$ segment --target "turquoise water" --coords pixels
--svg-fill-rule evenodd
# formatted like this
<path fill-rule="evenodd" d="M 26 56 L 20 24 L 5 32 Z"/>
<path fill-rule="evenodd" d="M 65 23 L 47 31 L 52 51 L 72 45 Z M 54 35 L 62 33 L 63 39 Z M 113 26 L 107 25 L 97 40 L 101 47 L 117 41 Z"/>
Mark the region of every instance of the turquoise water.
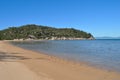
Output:
<path fill-rule="evenodd" d="M 113 70 L 120 71 L 120 41 L 119 39 L 115 39 L 107 40 L 108 39 L 104 40 L 76 40 L 66 41 L 68 40 L 58 41 L 60 40 L 56 41 L 38 41 L 22 42 L 16 42 L 12 43 L 20 47 L 36 51 L 41 52 L 41 51 L 46 53 L 50 55 L 58 56 L 63 58 L 70 59 L 76 61 L 80 61 L 85 62 L 90 64 L 88 65 L 93 65 L 100 68 L 104 68 L 109 70 Z"/>

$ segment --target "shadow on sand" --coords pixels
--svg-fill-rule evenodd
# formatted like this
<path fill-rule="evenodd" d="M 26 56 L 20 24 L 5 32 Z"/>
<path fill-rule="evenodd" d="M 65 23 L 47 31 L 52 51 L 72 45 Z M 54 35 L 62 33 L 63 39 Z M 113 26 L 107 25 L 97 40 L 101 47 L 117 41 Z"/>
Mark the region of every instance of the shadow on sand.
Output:
<path fill-rule="evenodd" d="M 13 55 L 16 54 L 20 54 L 18 53 L 12 53 L 0 52 L 0 61 L 5 61 L 9 62 L 14 61 L 21 60 L 32 59 L 30 58 L 26 58 L 28 57 Z"/>

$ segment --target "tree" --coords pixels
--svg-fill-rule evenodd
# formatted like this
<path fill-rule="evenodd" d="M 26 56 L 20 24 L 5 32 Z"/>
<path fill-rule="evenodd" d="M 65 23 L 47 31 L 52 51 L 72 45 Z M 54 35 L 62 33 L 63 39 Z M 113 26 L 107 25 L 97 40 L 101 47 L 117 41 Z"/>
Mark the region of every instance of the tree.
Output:
<path fill-rule="evenodd" d="M 32 24 L 27 24 L 29 25 L 25 25 L 18 27 L 10 27 L 7 29 L 1 30 L 0 33 L 0 40 L 6 40 L 11 39 L 9 40 L 16 39 L 22 39 L 20 38 L 25 39 L 27 39 L 29 35 L 33 35 L 34 36 L 38 39 L 47 39 L 45 38 L 51 39 L 53 37 L 57 37 L 62 38 L 60 37 L 65 37 L 70 38 L 68 37 L 73 38 L 85 38 L 87 39 L 94 36 L 90 35 L 92 34 L 79 30 L 77 30 L 73 28 L 60 28 L 60 29 L 47 26 L 38 25 Z"/>

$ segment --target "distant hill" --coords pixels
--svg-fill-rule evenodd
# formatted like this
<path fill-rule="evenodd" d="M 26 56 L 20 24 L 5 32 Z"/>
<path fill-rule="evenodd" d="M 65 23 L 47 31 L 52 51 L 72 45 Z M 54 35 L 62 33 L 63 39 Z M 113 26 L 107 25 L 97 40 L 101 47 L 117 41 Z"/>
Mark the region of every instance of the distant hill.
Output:
<path fill-rule="evenodd" d="M 0 33 L 0 40 L 6 40 L 21 39 L 58 39 L 56 40 L 63 39 L 94 39 L 93 35 L 89 33 L 79 30 L 72 28 L 55 28 L 47 26 L 38 25 L 32 24 L 28 25 L 25 25 L 17 27 L 10 27 L 7 29 L 1 30 Z"/>
<path fill-rule="evenodd" d="M 94 37 L 97 39 L 120 39 L 120 37 Z"/>

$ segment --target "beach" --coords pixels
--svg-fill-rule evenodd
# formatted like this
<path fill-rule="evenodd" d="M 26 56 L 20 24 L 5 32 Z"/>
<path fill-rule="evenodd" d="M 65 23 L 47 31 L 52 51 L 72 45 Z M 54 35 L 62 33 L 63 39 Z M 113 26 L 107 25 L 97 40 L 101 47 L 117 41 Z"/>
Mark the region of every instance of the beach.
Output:
<path fill-rule="evenodd" d="M 83 63 L 77 63 L 70 61 L 64 60 L 53 56 L 42 54 L 44 53 L 39 53 L 29 50 L 24 49 L 19 47 L 14 46 L 8 43 L 10 42 L 6 41 L 0 41 L 0 80 L 120 80 L 120 73 L 112 71 L 105 70 L 93 67 L 94 66 L 89 66 Z"/>

